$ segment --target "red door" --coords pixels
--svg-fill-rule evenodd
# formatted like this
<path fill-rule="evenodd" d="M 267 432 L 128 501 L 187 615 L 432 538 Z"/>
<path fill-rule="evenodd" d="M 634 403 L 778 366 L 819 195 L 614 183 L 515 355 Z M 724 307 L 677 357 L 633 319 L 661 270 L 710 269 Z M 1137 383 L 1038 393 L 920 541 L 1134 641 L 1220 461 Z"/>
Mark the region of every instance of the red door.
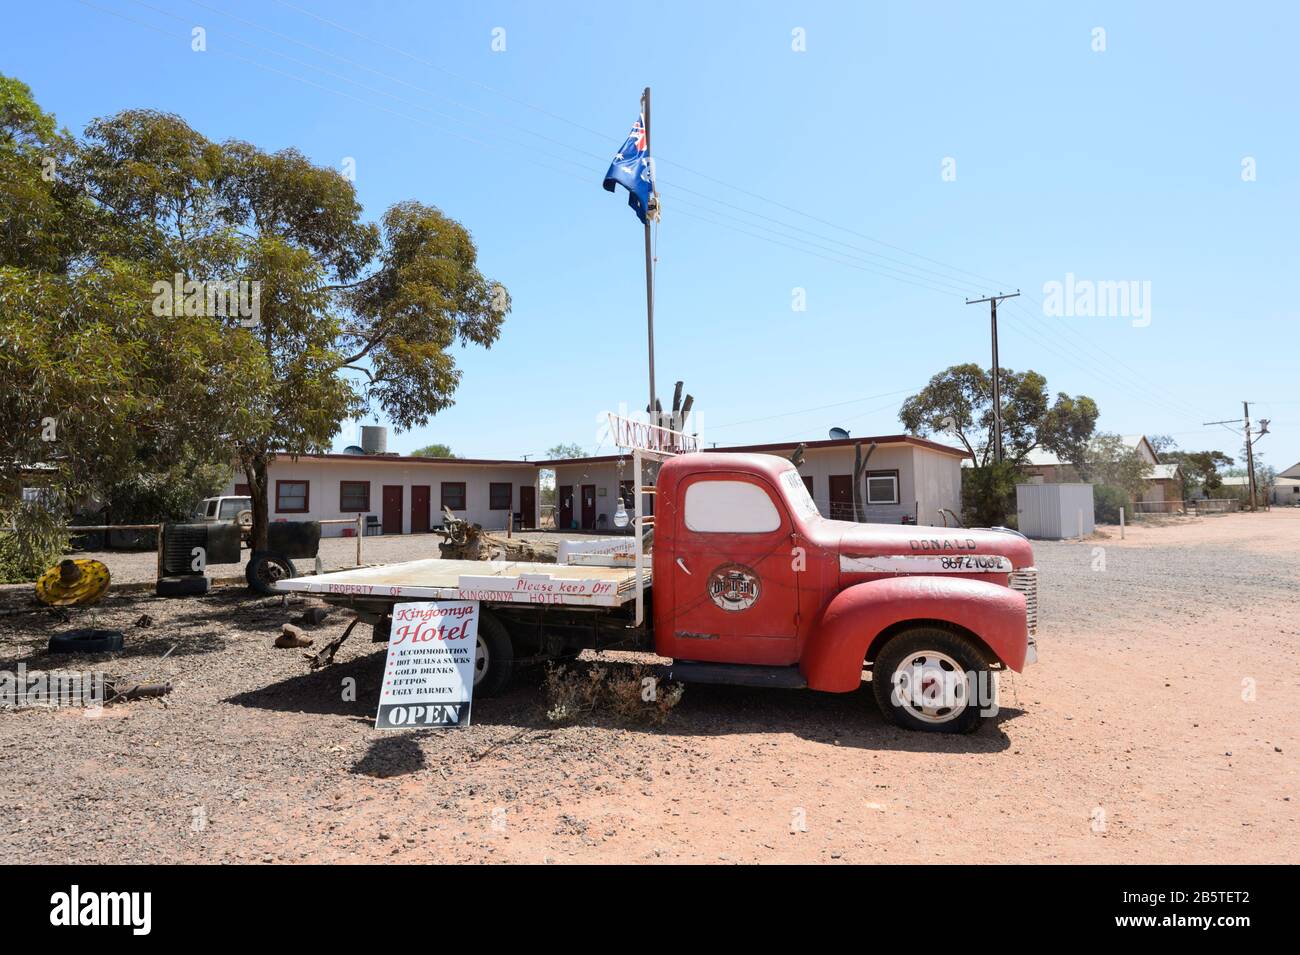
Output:
<path fill-rule="evenodd" d="M 671 657 L 686 660 L 789 666 L 797 661 L 798 574 L 794 570 L 792 527 L 781 498 L 764 483 L 745 474 L 716 472 L 683 481 L 679 486 L 683 506 L 677 509 L 672 589 L 674 608 Z"/>
<path fill-rule="evenodd" d="M 852 475 L 830 475 L 829 480 L 830 502 L 830 510 L 829 517 L 833 519 L 850 521 L 854 520 L 854 515 L 852 495 Z"/>
<path fill-rule="evenodd" d="M 520 509 L 522 520 L 522 527 L 527 528 L 533 528 L 536 520 L 536 488 L 528 485 L 520 485 Z"/>
<path fill-rule="evenodd" d="M 581 511 L 581 528 L 586 529 L 595 529 L 596 523 L 596 486 L 592 484 L 583 484 L 582 488 Z"/>
<path fill-rule="evenodd" d="M 382 533 L 387 534 L 401 534 L 403 530 L 403 485 L 384 485 L 382 492 Z"/>
<path fill-rule="evenodd" d="M 561 530 L 567 530 L 571 528 L 573 521 L 573 485 L 557 486 L 557 509 L 558 513 L 557 528 Z"/>
<path fill-rule="evenodd" d="M 431 489 L 429 485 L 414 485 L 411 489 L 412 512 L 411 523 L 411 533 L 426 533 L 430 531 L 430 511 Z"/>

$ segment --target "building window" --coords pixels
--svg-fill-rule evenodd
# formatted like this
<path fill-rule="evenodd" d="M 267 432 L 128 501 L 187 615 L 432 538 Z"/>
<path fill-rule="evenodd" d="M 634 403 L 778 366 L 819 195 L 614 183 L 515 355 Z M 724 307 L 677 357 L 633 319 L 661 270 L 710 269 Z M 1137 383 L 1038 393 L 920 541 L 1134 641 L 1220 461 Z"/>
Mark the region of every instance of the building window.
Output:
<path fill-rule="evenodd" d="M 621 480 L 619 483 L 619 496 L 626 510 L 630 513 L 634 511 L 635 483 L 633 480 Z"/>
<path fill-rule="evenodd" d="M 813 497 L 814 485 L 814 480 L 812 476 L 800 476 L 808 492 L 809 497 Z"/>
<path fill-rule="evenodd" d="M 466 511 L 466 482 L 442 482 L 440 491 L 442 507 L 455 511 Z"/>
<path fill-rule="evenodd" d="M 370 510 L 370 481 L 340 481 L 340 511 L 346 513 L 366 512 Z"/>
<path fill-rule="evenodd" d="M 491 482 L 489 486 L 489 506 L 491 510 L 511 510 L 513 495 L 513 485 L 507 482 Z M 463 489 L 462 491 L 462 502 L 463 500 Z"/>
<path fill-rule="evenodd" d="M 309 508 L 309 481 L 276 481 L 276 512 L 281 513 L 306 513 Z"/>
<path fill-rule="evenodd" d="M 866 484 L 867 504 L 876 505 L 895 505 L 899 503 L 899 473 L 896 469 L 889 471 L 868 471 L 865 476 Z"/>

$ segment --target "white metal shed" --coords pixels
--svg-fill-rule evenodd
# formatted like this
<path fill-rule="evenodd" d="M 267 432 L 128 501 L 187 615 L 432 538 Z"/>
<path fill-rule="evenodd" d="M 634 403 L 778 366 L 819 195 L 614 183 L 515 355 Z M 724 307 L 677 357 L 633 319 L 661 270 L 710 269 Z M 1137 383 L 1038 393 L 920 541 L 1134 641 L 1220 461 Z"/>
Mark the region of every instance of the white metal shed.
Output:
<path fill-rule="evenodd" d="M 1062 483 L 1058 484 L 1016 484 L 1018 525 L 1020 532 L 1032 539 L 1060 540 L 1090 535 L 1094 529 L 1093 485 L 1085 483 Z"/>

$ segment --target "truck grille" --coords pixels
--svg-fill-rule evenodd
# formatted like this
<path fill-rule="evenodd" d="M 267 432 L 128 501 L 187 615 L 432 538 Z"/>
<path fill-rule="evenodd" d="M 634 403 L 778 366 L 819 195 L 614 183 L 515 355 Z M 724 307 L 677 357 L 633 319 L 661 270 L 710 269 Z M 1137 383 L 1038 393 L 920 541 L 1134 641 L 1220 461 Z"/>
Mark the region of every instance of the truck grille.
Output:
<path fill-rule="evenodd" d="M 1026 600 L 1026 608 L 1027 628 L 1030 635 L 1036 635 L 1038 618 L 1037 593 L 1038 576 L 1036 568 L 1032 567 L 1012 572 L 1009 576 L 1009 587 L 1023 594 Z"/>

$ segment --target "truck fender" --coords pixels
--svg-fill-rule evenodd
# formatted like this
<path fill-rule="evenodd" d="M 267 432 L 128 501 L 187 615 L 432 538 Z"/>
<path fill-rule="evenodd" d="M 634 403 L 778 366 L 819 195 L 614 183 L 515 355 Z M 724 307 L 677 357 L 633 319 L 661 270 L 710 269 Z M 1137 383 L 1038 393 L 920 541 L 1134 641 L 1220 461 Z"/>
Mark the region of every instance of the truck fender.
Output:
<path fill-rule="evenodd" d="M 1013 589 L 986 581 L 959 577 L 909 576 L 866 581 L 844 589 L 831 600 L 808 641 L 799 664 L 810 689 L 834 692 L 849 692 L 858 688 L 866 654 L 874 639 L 892 625 L 911 620 L 952 624 L 974 634 L 1002 664 L 1017 672 L 1023 669 L 1028 643 L 1025 596 Z"/>

